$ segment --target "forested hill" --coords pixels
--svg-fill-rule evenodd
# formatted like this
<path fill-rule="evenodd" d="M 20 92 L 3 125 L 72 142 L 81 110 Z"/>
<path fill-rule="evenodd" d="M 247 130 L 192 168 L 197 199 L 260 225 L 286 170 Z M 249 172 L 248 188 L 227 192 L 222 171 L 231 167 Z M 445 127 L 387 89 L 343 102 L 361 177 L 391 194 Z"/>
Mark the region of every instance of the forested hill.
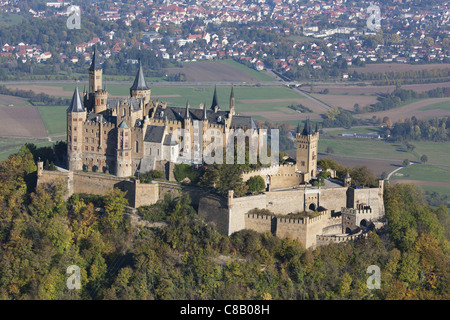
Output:
<path fill-rule="evenodd" d="M 36 168 L 32 154 L 24 146 L 19 153 L 12 155 L 0 164 L 0 299 L 280 299 L 449 299 L 449 213 L 443 206 L 433 209 L 426 204 L 420 191 L 412 185 L 386 186 L 385 203 L 388 228 L 369 235 L 367 239 L 321 247 L 315 250 L 307 250 L 296 240 L 279 239 L 270 234 L 242 231 L 229 237 L 221 235 L 200 220 L 187 197 L 169 199 L 152 206 L 139 209 L 145 220 L 165 222 L 165 226 L 158 228 L 145 228 L 133 227 L 123 214 L 126 201 L 121 191 L 114 190 L 104 197 L 74 195 L 66 202 L 63 197 L 64 185 L 42 186 L 35 188 Z M 67 267 L 77 265 L 81 271 L 81 289 L 68 290 L 67 285 Z M 366 284 L 368 276 L 367 269 L 370 265 L 379 266 L 381 271 L 381 288 L 369 290 Z"/>

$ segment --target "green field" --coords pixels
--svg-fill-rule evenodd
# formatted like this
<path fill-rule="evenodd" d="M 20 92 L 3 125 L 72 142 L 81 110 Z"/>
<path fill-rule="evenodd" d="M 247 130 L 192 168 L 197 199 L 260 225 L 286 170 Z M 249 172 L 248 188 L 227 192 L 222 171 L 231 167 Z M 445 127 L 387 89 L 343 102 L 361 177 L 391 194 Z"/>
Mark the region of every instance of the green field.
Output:
<path fill-rule="evenodd" d="M 450 183 L 450 167 L 445 167 L 428 165 L 424 164 L 413 164 L 398 171 L 397 173 L 404 175 L 402 176 L 398 176 L 396 175 L 391 178 L 396 180 L 399 179 L 416 180 L 429 181 Z"/>
<path fill-rule="evenodd" d="M 337 136 L 341 136 L 343 132 L 344 133 L 347 132 L 354 133 L 367 134 L 376 133 L 380 133 L 380 135 L 383 131 L 383 128 L 379 127 L 363 127 L 365 128 L 360 128 L 340 129 L 334 129 L 324 130 L 324 136 L 326 135 Z"/>
<path fill-rule="evenodd" d="M 49 135 L 61 135 L 66 133 L 66 114 L 67 106 L 39 106 L 38 109 L 45 126 Z"/>
<path fill-rule="evenodd" d="M 34 139 L 16 138 L 12 138 L 0 137 L 0 161 L 4 160 L 10 155 L 19 151 L 22 146 L 27 143 L 32 143 L 40 147 L 53 145 L 54 143 L 44 139 Z"/>
<path fill-rule="evenodd" d="M 426 154 L 428 158 L 428 162 L 431 163 L 450 165 L 450 142 L 410 142 L 417 147 L 412 152 L 408 152 L 405 146 L 400 143 L 390 143 L 380 140 L 376 140 L 357 138 L 329 138 L 323 135 L 319 138 L 319 152 L 325 152 L 327 146 L 331 146 L 334 150 L 334 154 L 345 155 L 351 157 L 355 157 L 379 159 L 386 159 L 401 160 L 408 159 L 412 161 L 420 161 L 421 155 Z"/>
<path fill-rule="evenodd" d="M 450 102 L 440 102 L 438 103 L 437 103 L 425 106 L 419 109 L 420 110 L 426 110 L 424 111 L 430 110 L 434 110 L 439 109 L 446 110 L 450 111 Z"/>
<path fill-rule="evenodd" d="M 274 78 L 268 75 L 266 71 L 258 71 L 254 69 L 252 69 L 240 63 L 235 61 L 232 59 L 223 59 L 225 60 L 221 60 L 221 61 L 239 69 L 253 76 L 263 82 L 266 81 L 274 81 Z"/>
<path fill-rule="evenodd" d="M 212 99 L 214 90 L 214 86 L 151 86 L 152 101 L 157 99 L 168 102 L 169 105 L 178 106 L 185 106 L 187 100 L 190 104 L 194 108 L 198 107 L 200 103 L 204 103 L 210 106 Z M 235 86 L 234 91 L 236 107 L 242 109 L 237 110 L 242 112 L 255 110 L 251 105 L 240 102 L 242 100 L 279 99 L 293 99 L 292 102 L 283 102 L 282 105 L 286 106 L 292 103 L 296 103 L 295 99 L 304 99 L 305 97 L 286 87 L 260 87 L 256 86 L 252 87 L 247 87 Z M 217 94 L 219 104 L 223 110 L 227 110 L 229 105 L 229 99 L 231 90 L 231 86 L 217 86 Z M 111 96 L 129 96 L 129 89 L 131 85 L 108 85 L 107 90 Z M 75 86 L 73 85 L 58 85 L 68 92 L 74 92 Z M 274 103 L 265 103 L 266 107 L 262 111 L 271 111 L 270 106 Z M 81 93 L 84 86 L 78 86 Z M 258 103 L 258 105 L 264 105 L 264 103 Z"/>

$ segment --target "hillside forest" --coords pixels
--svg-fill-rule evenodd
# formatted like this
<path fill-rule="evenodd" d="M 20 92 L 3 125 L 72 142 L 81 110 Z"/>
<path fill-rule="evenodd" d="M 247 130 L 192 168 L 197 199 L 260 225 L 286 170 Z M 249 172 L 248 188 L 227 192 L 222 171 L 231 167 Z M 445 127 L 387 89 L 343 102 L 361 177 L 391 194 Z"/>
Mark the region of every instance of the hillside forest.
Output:
<path fill-rule="evenodd" d="M 307 299 L 311 300 L 336 299 L 392 300 L 413 299 L 449 299 L 449 211 L 443 206 L 430 208 L 418 187 L 406 184 L 386 185 L 384 198 L 388 223 L 386 227 L 360 240 L 320 247 L 314 250 L 306 250 L 299 241 L 278 238 L 269 233 L 261 234 L 246 229 L 228 237 L 220 234 L 211 226 L 203 223 L 187 196 L 172 198 L 168 197 L 154 205 L 138 208 L 142 218 L 156 224 L 146 227 L 132 224 L 124 213 L 127 202 L 122 191 L 114 189 L 105 196 L 75 194 L 68 199 L 64 198 L 64 184 L 36 185 L 36 164 L 30 151 L 25 145 L 18 153 L 12 155 L 0 164 L 0 298 L 8 300 L 27 299 L 64 300 L 219 299 Z M 68 290 L 66 269 L 73 264 L 81 269 L 81 289 Z M 367 268 L 371 265 L 379 266 L 381 273 L 381 289 L 367 288 Z"/>

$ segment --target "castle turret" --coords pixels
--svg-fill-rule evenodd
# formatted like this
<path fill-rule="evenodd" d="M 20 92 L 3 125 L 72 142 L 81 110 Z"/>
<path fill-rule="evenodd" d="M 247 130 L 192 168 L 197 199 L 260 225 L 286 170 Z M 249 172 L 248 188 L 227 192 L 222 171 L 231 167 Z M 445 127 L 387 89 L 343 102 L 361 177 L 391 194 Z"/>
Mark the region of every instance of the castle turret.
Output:
<path fill-rule="evenodd" d="M 350 187 L 351 185 L 351 175 L 350 177 L 348 170 L 344 178 L 344 187 Z"/>
<path fill-rule="evenodd" d="M 132 175 L 131 154 L 132 149 L 131 148 L 131 137 L 130 130 L 125 120 L 123 120 L 120 124 L 117 129 L 117 138 L 116 159 L 117 157 L 116 166 L 116 175 L 119 177 L 128 177 Z"/>
<path fill-rule="evenodd" d="M 144 103 L 145 105 L 150 101 L 151 91 L 149 87 L 147 86 L 144 75 L 141 62 L 139 58 L 139 65 L 133 85 L 130 88 L 130 96 L 133 97 L 140 98 L 144 98 Z"/>
<path fill-rule="evenodd" d="M 69 108 L 67 110 L 67 143 L 68 163 L 68 167 L 71 171 L 83 169 L 82 158 L 83 136 L 83 124 L 86 119 L 87 113 L 81 100 L 78 88 L 76 88 L 73 95 Z"/>
<path fill-rule="evenodd" d="M 310 119 L 306 119 L 304 127 L 300 133 L 300 126 L 297 127 L 296 141 L 297 145 L 296 170 L 302 172 L 304 177 L 304 183 L 316 177 L 317 173 L 317 156 L 319 135 L 318 131 L 314 132 L 311 127 Z"/>

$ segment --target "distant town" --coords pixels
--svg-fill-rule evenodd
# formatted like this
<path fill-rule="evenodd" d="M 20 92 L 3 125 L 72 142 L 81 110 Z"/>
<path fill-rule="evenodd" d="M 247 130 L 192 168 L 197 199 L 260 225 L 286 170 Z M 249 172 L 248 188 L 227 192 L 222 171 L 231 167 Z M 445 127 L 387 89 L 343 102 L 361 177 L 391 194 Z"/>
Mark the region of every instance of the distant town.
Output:
<path fill-rule="evenodd" d="M 257 70 L 271 69 L 293 80 L 308 78 L 321 78 L 325 75 L 345 79 L 353 77 L 345 70 L 349 66 L 359 66 L 368 63 L 449 63 L 450 52 L 449 29 L 448 30 L 450 1 L 427 1 L 427 5 L 421 2 L 397 0 L 378 2 L 337 0 L 329 1 L 258 0 L 172 1 L 138 1 L 130 3 L 126 1 L 106 1 L 99 3 L 92 1 L 76 1 L 72 3 L 61 1 L 34 4 L 5 0 L 0 0 L 0 12 L 29 19 L 49 19 L 69 16 L 68 8 L 71 4 L 80 6 L 82 23 L 92 14 L 105 23 L 110 23 L 111 28 L 78 43 L 70 43 L 71 50 L 57 50 L 60 46 L 52 46 L 45 42 L 48 37 L 41 37 L 42 43 L 8 42 L 6 34 L 0 35 L 0 62 L 15 59 L 24 63 L 30 62 L 43 63 L 50 61 L 71 65 L 91 63 L 92 46 L 96 45 L 104 59 L 133 47 L 152 50 L 159 59 L 177 62 L 183 62 L 231 58 Z M 372 30 L 367 27 L 367 20 L 371 18 L 367 9 L 371 4 L 379 5 L 381 16 L 381 30 Z M 138 59 L 127 59 L 127 63 L 136 64 Z M 131 32 L 132 36 L 123 37 L 124 30 Z"/>

